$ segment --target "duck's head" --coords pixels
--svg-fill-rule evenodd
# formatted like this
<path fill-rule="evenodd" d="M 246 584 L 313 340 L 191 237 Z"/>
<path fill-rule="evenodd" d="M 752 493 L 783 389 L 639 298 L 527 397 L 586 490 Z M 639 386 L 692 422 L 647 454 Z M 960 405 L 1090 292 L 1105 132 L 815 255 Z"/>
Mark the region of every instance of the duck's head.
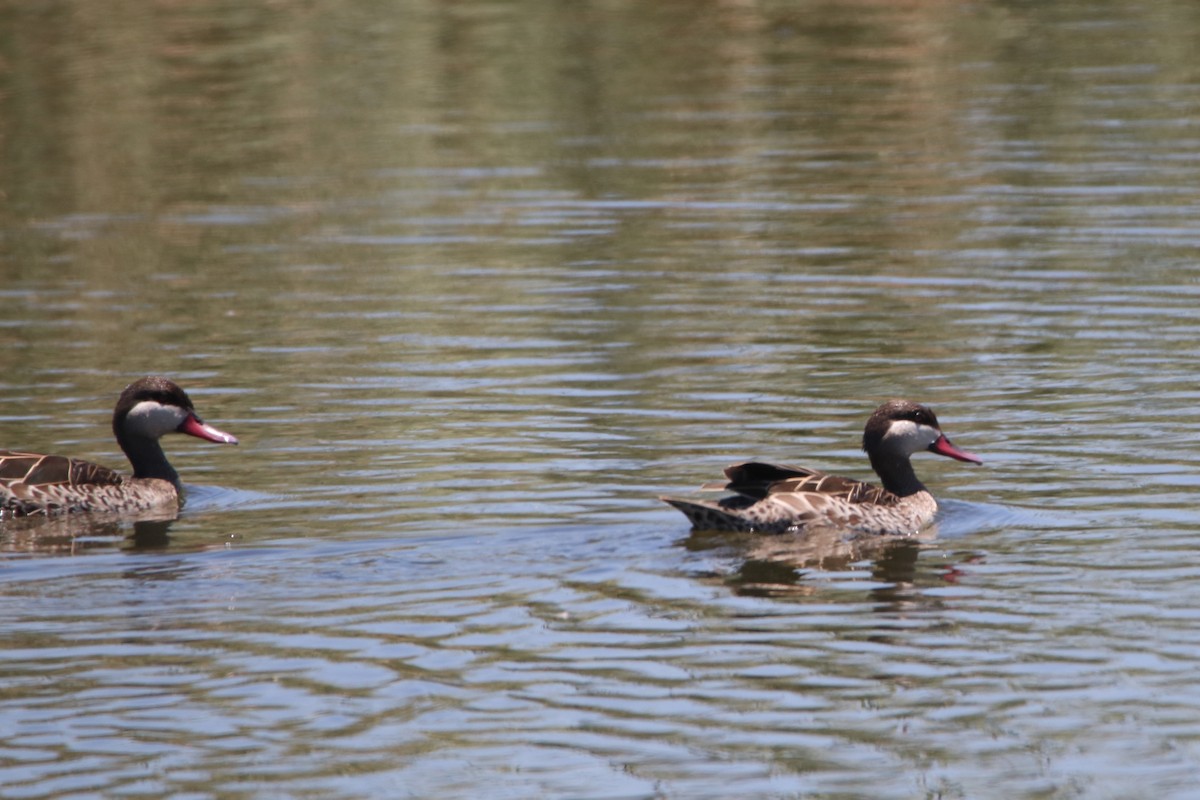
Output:
<path fill-rule="evenodd" d="M 238 444 L 237 438 L 203 422 L 197 414 L 189 397 L 177 384 L 163 377 L 153 376 L 139 379 L 125 388 L 118 401 L 113 415 L 113 431 L 119 441 L 131 438 L 156 440 L 169 433 L 182 433 L 212 442 L 226 444 Z"/>
<path fill-rule="evenodd" d="M 907 400 L 889 400 L 877 408 L 866 425 L 863 438 L 863 449 L 873 460 L 878 456 L 907 457 L 924 450 L 969 463 L 982 464 L 980 457 L 955 447 L 942 431 L 933 411 L 927 407 Z"/>

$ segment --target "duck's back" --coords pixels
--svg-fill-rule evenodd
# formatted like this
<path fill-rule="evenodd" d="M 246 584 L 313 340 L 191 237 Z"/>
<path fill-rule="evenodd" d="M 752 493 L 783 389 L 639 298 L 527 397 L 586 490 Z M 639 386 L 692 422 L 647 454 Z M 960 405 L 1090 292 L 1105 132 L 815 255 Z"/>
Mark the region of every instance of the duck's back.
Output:
<path fill-rule="evenodd" d="M 87 461 L 62 456 L 27 453 L 0 449 L 0 487 L 16 483 L 41 486 L 59 484 L 75 486 L 89 484 L 120 484 L 123 480 L 121 474 L 109 468 Z"/>
<path fill-rule="evenodd" d="M 757 499 L 763 499 L 774 494 L 812 493 L 852 504 L 867 504 L 875 506 L 895 505 L 900 500 L 897 496 L 879 486 L 859 480 L 827 474 L 813 469 L 791 465 L 762 462 L 743 462 L 726 467 L 725 474 L 729 481 L 704 484 L 704 489 L 733 491 L 740 495 Z"/>

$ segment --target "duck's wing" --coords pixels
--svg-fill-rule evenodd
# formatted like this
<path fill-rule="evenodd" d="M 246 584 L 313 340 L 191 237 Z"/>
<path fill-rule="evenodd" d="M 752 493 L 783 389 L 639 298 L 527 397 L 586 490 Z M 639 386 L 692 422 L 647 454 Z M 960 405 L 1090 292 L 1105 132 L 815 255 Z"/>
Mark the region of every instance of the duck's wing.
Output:
<path fill-rule="evenodd" d="M 772 486 L 783 481 L 804 481 L 824 477 L 824 473 L 804 467 L 763 462 L 743 462 L 731 465 L 724 470 L 726 480 L 710 482 L 703 485 L 702 490 L 732 491 L 744 496 L 761 499 L 770 492 Z"/>
<path fill-rule="evenodd" d="M 103 485 L 122 483 L 123 479 L 120 473 L 106 467 L 82 460 L 60 456 L 26 453 L 0 449 L 0 485 L 24 484 L 33 486 L 98 484 Z"/>
<path fill-rule="evenodd" d="M 892 505 L 900 501 L 897 496 L 883 488 L 866 482 L 843 477 L 827 475 L 818 475 L 813 477 L 780 481 L 770 485 L 769 496 L 793 494 L 800 495 L 816 495 L 830 499 L 837 499 L 853 505 L 862 504 L 880 506 Z"/>
<path fill-rule="evenodd" d="M 817 495 L 818 498 L 801 499 L 788 505 L 815 506 L 826 506 L 819 498 L 836 499 L 852 504 L 891 505 L 899 499 L 889 491 L 866 482 L 828 474 L 805 467 L 758 462 L 745 462 L 732 465 L 724 470 L 728 481 L 705 484 L 702 488 L 732 491 L 749 498 L 764 499 L 770 496 L 777 500 L 779 495 Z"/>
<path fill-rule="evenodd" d="M 72 487 L 91 486 L 99 488 L 119 486 L 123 481 L 122 476 L 114 470 L 86 461 L 66 457 L 0 450 L 0 512 L 18 514 L 42 513 L 48 509 L 69 505 L 66 499 Z"/>

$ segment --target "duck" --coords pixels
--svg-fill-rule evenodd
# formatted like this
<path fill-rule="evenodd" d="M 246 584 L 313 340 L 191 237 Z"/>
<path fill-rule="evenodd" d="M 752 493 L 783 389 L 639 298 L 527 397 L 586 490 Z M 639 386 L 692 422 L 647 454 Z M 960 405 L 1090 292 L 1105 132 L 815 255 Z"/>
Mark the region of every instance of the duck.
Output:
<path fill-rule="evenodd" d="M 727 490 L 734 494 L 716 501 L 698 501 L 666 496 L 659 498 L 685 514 L 696 530 L 777 534 L 819 529 L 837 529 L 853 535 L 912 537 L 931 523 L 938 509 L 937 502 L 913 471 L 910 457 L 923 450 L 964 462 L 982 464 L 982 459 L 953 445 L 941 429 L 934 411 L 926 406 L 907 400 L 891 399 L 878 406 L 866 424 L 861 445 L 882 485 L 836 476 L 805 467 L 753 461 L 733 464 L 724 470 L 726 480 L 704 484 L 701 490 Z"/>
<path fill-rule="evenodd" d="M 168 461 L 158 440 L 166 434 L 181 433 L 219 444 L 238 444 L 238 438 L 207 424 L 198 416 L 188 394 L 174 382 L 162 376 L 146 376 L 129 384 L 121 393 L 113 412 L 112 425 L 115 438 L 134 469 L 129 477 L 107 467 L 76 458 L 0 449 L 0 518 L 90 512 L 134 513 L 180 505 L 182 488 L 178 474 Z"/>

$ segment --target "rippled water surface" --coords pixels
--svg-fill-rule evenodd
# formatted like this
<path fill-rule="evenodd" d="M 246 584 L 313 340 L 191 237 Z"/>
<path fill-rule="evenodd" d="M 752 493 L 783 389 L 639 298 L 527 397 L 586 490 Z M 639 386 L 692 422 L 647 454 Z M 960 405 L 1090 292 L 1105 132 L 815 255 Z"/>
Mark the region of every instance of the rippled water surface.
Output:
<path fill-rule="evenodd" d="M 173 438 L 167 449 L 191 490 L 181 517 L 164 522 L 97 519 L 0 522 L 0 797 L 965 798 L 1194 798 L 1200 759 L 1200 553 L 1197 547 L 1200 326 L 1200 104 L 1194 54 L 1200 8 L 1189 2 L 987 2 L 413 3 L 371 9 L 333 0 L 306 4 L 17 5 L 4 12 L 0 67 L 0 446 L 76 455 L 123 467 L 108 424 L 117 392 L 139 374 L 167 373 L 186 387 L 206 420 L 242 439 L 238 449 Z M 984 457 L 983 467 L 919 455 L 916 469 L 943 503 L 937 526 L 918 540 L 884 545 L 694 533 L 657 495 L 690 493 L 732 461 L 758 456 L 867 477 L 858 442 L 869 411 L 892 395 L 930 403 L 957 444 Z"/>

